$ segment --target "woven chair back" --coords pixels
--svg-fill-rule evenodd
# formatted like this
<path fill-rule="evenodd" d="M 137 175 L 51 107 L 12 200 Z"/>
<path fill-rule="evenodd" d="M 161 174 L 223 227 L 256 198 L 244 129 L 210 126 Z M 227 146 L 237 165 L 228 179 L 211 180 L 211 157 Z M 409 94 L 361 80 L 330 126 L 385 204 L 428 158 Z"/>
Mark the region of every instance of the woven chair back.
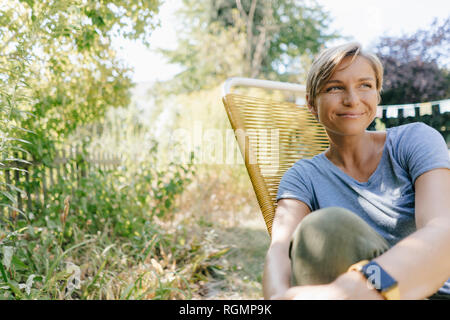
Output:
<path fill-rule="evenodd" d="M 328 146 L 328 138 L 325 130 L 308 110 L 306 106 L 288 102 L 270 100 L 246 96 L 228 92 L 222 99 L 230 122 L 233 129 L 253 187 L 268 231 L 270 236 L 276 208 L 276 197 L 279 183 L 284 173 L 297 161 L 303 158 L 310 158 L 325 150 Z"/>

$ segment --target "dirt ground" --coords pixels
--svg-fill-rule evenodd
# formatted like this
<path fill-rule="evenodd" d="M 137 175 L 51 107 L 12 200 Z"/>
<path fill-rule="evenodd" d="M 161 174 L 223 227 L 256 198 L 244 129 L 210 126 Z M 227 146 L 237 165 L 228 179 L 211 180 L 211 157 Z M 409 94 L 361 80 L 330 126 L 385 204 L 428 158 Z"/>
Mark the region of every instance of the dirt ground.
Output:
<path fill-rule="evenodd" d="M 262 279 L 264 260 L 270 241 L 262 216 L 259 211 L 255 211 L 252 205 L 252 213 L 237 213 L 233 215 L 234 222 L 232 226 L 222 228 L 223 224 L 217 223 L 213 224 L 213 228 L 216 235 L 216 242 L 231 249 L 227 253 L 223 258 L 224 267 L 224 276 L 218 279 L 214 279 L 204 284 L 204 290 L 193 299 L 219 300 L 223 299 L 234 300 L 249 299 L 254 300 L 263 299 L 262 290 Z"/>
<path fill-rule="evenodd" d="M 212 300 L 227 299 L 231 300 L 240 299 L 262 299 L 262 276 L 265 256 L 270 242 L 270 238 L 249 178 L 244 168 L 218 166 L 203 174 L 197 173 L 196 181 L 189 186 L 179 199 L 179 205 L 181 216 L 190 217 L 188 228 L 197 235 L 202 235 L 202 241 L 218 250 L 225 248 L 230 250 L 221 257 L 219 263 L 223 268 L 220 275 L 212 277 L 200 284 L 201 290 L 194 290 L 193 299 Z M 212 235 L 214 240 L 205 242 L 205 234 Z"/>

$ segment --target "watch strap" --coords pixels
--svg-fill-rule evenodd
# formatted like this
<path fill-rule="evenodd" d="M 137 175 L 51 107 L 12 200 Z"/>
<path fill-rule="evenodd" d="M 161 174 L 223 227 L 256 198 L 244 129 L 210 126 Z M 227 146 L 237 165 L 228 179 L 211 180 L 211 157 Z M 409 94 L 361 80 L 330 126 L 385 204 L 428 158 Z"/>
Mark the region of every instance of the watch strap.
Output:
<path fill-rule="evenodd" d="M 400 295 L 398 285 L 396 280 L 387 273 L 379 264 L 374 261 L 364 260 L 354 264 L 349 267 L 348 271 L 357 271 L 361 273 L 368 281 L 372 288 L 378 291 L 385 299 L 390 300 L 400 300 Z M 371 278 L 375 269 L 378 273 L 379 277 L 378 287 L 371 282 Z"/>

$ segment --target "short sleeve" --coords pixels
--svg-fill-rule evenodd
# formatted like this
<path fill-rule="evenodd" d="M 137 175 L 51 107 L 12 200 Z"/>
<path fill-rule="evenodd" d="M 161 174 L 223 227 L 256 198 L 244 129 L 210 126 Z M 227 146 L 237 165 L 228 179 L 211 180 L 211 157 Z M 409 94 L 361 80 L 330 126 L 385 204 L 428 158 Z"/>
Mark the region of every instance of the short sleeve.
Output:
<path fill-rule="evenodd" d="M 312 211 L 312 196 L 311 187 L 307 182 L 307 175 L 303 171 L 301 167 L 297 162 L 294 166 L 287 170 L 283 176 L 280 182 L 278 189 L 276 200 L 277 201 L 281 199 L 295 199 L 304 202 Z"/>
<path fill-rule="evenodd" d="M 399 136 L 398 146 L 399 155 L 401 160 L 411 176 L 412 184 L 422 174 L 430 170 L 440 168 L 446 168 L 450 169 L 450 159 L 447 145 L 441 134 L 435 129 L 423 123 L 419 122 L 409 125 Z"/>

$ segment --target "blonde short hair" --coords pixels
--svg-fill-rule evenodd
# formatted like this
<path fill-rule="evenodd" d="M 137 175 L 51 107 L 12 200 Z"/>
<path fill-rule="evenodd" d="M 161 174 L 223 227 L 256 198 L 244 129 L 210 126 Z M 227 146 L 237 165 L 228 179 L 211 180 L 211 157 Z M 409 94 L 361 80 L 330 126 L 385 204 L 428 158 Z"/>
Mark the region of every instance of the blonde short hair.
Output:
<path fill-rule="evenodd" d="M 315 99 L 326 83 L 331 77 L 339 65 L 345 57 L 352 56 L 354 60 L 358 56 L 366 58 L 371 65 L 375 73 L 376 79 L 376 87 L 380 100 L 380 94 L 382 89 L 383 77 L 383 67 L 378 57 L 374 54 L 362 50 L 362 47 L 359 43 L 353 42 L 329 48 L 328 48 L 320 52 L 313 62 L 307 77 L 306 90 L 308 97 L 308 102 L 311 106 L 315 106 Z"/>

